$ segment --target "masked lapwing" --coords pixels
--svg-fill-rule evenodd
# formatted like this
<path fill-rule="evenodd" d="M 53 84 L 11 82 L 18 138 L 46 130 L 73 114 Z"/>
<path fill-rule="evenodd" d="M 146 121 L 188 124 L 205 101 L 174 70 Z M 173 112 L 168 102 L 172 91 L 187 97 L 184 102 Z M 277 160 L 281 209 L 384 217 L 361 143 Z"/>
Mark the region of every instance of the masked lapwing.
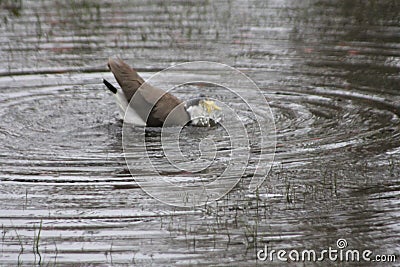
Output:
<path fill-rule="evenodd" d="M 139 126 L 159 127 L 164 126 L 182 126 L 189 124 L 200 126 L 210 126 L 216 123 L 210 116 L 214 111 L 221 110 L 214 102 L 203 96 L 184 102 L 171 94 L 153 86 L 145 82 L 143 78 L 133 69 L 122 60 L 118 58 L 110 58 L 108 62 L 108 66 L 120 86 L 122 90 L 118 89 L 105 79 L 102 81 L 115 96 L 121 118 L 127 123 Z"/>

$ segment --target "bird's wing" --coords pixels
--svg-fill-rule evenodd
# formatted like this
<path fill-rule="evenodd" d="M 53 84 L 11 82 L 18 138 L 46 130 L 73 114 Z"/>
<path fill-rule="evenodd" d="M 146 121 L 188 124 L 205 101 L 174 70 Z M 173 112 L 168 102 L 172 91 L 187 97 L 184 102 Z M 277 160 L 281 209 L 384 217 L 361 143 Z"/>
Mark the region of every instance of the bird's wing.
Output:
<path fill-rule="evenodd" d="M 149 126 L 162 126 L 166 120 L 169 115 L 168 122 L 167 120 L 166 126 L 180 125 L 182 126 L 189 122 L 190 117 L 185 108 L 181 100 L 171 94 L 151 85 L 147 83 L 144 83 L 137 92 L 137 96 L 135 96 L 133 105 L 138 106 L 147 104 L 147 108 L 144 108 L 149 116 L 147 121 Z M 142 98 L 143 99 L 142 103 L 140 103 Z"/>
<path fill-rule="evenodd" d="M 177 125 L 184 125 L 189 120 L 189 116 L 182 104 L 181 100 L 171 94 L 149 84 L 145 82 L 143 78 L 132 68 L 120 59 L 114 59 L 110 58 L 108 65 L 122 89 L 126 97 L 128 102 L 130 102 L 134 94 L 138 92 L 133 101 L 132 106 L 141 117 L 145 120 L 148 114 L 148 119 L 147 119 L 149 126 L 161 126 L 169 114 L 176 106 L 181 105 L 172 114 L 171 120 L 169 120 L 170 124 Z"/>
<path fill-rule="evenodd" d="M 132 97 L 136 92 L 137 90 L 144 82 L 143 78 L 139 76 L 137 72 L 128 65 L 125 62 L 118 58 L 117 59 L 109 58 L 108 65 L 110 69 L 123 91 L 128 102 L 130 101 Z"/>

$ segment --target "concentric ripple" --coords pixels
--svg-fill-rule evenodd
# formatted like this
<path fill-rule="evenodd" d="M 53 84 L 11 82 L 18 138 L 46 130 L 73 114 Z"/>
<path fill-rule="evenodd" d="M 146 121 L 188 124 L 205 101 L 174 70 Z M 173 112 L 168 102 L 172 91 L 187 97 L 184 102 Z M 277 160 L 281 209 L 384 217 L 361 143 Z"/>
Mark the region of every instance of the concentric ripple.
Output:
<path fill-rule="evenodd" d="M 32 179 L 32 174 L 40 175 L 41 179 L 35 176 L 34 180 L 46 180 L 50 182 L 60 182 L 57 178 L 68 181 L 89 180 L 80 175 L 80 171 L 88 171 L 87 167 L 92 166 L 92 171 L 100 173 L 108 159 L 121 156 L 117 138 L 118 128 L 115 120 L 110 120 L 113 110 L 106 105 L 113 102 L 105 100 L 106 92 L 90 85 L 80 86 L 81 79 L 92 79 L 91 74 L 86 77 L 79 76 L 79 84 L 76 76 L 72 75 L 65 77 L 61 75 L 44 75 L 42 76 L 27 76 L 17 77 L 12 81 L 8 78 L 1 78 L 3 84 L 10 84 L 10 87 L 2 89 L 1 100 L 1 114 L 0 127 L 2 135 L 1 165 L 5 175 L 1 178 L 25 181 Z M 25 87 L 31 82 L 39 85 L 31 87 Z M 111 150 L 106 146 L 115 145 Z M 69 175 L 68 179 L 62 175 Z"/>
<path fill-rule="evenodd" d="M 52 164 L 65 165 L 58 170 L 71 173 L 85 167 L 85 164 L 102 159 L 96 168 L 104 168 L 100 165 L 109 158 L 121 157 L 118 136 L 120 126 L 114 115 L 113 103 L 108 94 L 96 84 L 98 74 L 70 75 L 22 76 L 17 80 L 5 77 L 1 78 L 1 83 L 13 85 L 2 90 L 0 132 L 2 139 L 1 157 L 4 174 L 3 178 L 13 176 L 12 180 L 25 179 L 23 175 L 34 172 L 46 176 L 46 169 L 53 174 Z M 278 145 L 277 161 L 302 165 L 310 157 L 337 157 L 332 151 L 343 150 L 355 152 L 350 155 L 378 154 L 398 149 L 399 139 L 398 131 L 400 107 L 387 99 L 369 95 L 364 93 L 351 93 L 340 89 L 308 88 L 307 90 L 287 91 L 264 90 L 264 94 L 271 106 L 276 122 Z M 251 128 L 254 113 L 248 109 L 233 96 L 228 99 L 226 94 L 217 87 L 201 88 L 222 101 L 229 101 L 230 106 L 235 109 L 247 128 Z M 201 136 L 220 135 L 216 143 L 223 151 L 225 142 L 223 128 L 207 129 L 194 129 L 188 128 L 182 133 L 186 135 L 182 140 L 189 140 L 196 131 Z M 184 99 L 189 99 L 198 95 L 192 85 L 187 85 L 174 92 Z M 84 86 L 78 84 L 74 85 L 74 81 L 81 79 L 91 82 Z M 38 83 L 36 87 L 22 87 L 28 82 Z M 262 106 L 258 106 L 256 111 L 261 115 L 265 114 Z M 258 143 L 252 143 L 251 147 L 252 151 L 257 151 Z M 198 151 L 190 147 L 192 141 L 187 144 L 190 151 Z M 77 167 L 72 165 L 78 164 L 80 159 L 83 166 Z M 158 169 L 168 172 L 161 164 Z M 27 162 L 34 165 L 30 168 L 26 166 Z M 70 171 L 66 161 L 72 164 Z M 345 158 L 351 154 L 341 154 Z M 20 165 L 10 163 L 18 161 Z M 98 152 L 106 152 L 105 156 Z M 22 177 L 16 177 L 19 172 Z M 85 147 L 83 151 L 77 149 Z"/>
<path fill-rule="evenodd" d="M 276 116 L 278 137 L 283 143 L 280 149 L 282 153 L 278 153 L 278 157 L 283 162 L 295 160 L 298 164 L 303 165 L 304 156 L 309 157 L 319 157 L 320 159 L 334 157 L 343 157 L 339 161 L 344 161 L 350 157 L 365 157 L 365 155 L 378 155 L 397 148 L 399 143 L 399 137 L 398 133 L 399 127 L 399 106 L 386 99 L 362 93 L 353 93 L 337 88 L 331 90 L 322 88 L 312 88 L 305 91 L 268 93 L 268 97 L 272 98 L 271 105 Z M 339 151 L 349 151 L 354 153 L 347 154 Z"/>

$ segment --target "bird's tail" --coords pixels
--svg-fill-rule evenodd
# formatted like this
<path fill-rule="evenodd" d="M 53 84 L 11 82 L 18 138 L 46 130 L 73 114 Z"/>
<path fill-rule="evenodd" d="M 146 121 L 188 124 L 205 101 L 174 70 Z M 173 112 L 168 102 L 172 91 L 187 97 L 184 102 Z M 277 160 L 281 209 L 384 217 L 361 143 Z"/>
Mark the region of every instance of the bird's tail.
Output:
<path fill-rule="evenodd" d="M 103 82 L 110 91 L 114 94 L 118 93 L 117 92 L 117 89 L 110 83 L 106 80 L 104 79 L 103 78 Z"/>

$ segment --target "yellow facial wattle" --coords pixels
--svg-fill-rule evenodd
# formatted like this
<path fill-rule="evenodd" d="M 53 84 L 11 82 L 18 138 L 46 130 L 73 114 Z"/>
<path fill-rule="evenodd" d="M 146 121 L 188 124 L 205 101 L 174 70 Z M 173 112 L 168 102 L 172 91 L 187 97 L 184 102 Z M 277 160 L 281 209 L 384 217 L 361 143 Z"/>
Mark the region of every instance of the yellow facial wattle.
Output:
<path fill-rule="evenodd" d="M 209 100 L 202 100 L 202 102 L 201 103 L 207 112 L 209 114 L 215 110 L 221 110 L 221 108 L 214 103 L 216 102 Z"/>

